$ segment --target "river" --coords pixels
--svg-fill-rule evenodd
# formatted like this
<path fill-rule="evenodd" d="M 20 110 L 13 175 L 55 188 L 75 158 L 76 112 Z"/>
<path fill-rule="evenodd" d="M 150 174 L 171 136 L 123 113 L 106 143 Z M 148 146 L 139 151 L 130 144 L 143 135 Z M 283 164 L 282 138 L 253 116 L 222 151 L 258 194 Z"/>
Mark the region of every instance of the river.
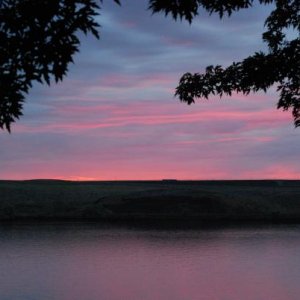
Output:
<path fill-rule="evenodd" d="M 0 229 L 0 300 L 160 300 L 300 300 L 300 225 L 286 225 L 201 228 L 160 228 L 128 226 L 110 226 L 101 224 L 65 223 L 39 224 L 1 224 Z"/>

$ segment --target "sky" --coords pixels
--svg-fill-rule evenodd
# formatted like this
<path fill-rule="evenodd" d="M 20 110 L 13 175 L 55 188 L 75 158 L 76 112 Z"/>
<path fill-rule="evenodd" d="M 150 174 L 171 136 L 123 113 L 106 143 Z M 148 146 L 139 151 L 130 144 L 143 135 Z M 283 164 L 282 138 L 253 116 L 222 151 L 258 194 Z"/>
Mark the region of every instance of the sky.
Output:
<path fill-rule="evenodd" d="M 291 113 L 275 109 L 279 97 L 274 86 L 268 92 L 247 95 L 235 94 L 231 97 L 212 97 L 208 100 L 199 99 L 192 105 L 182 104 L 173 94 L 180 78 L 186 72 L 203 72 L 206 66 L 219 64 L 226 67 L 234 61 L 239 61 L 256 51 L 267 50 L 261 39 L 265 19 L 272 7 L 255 4 L 253 8 L 237 12 L 229 18 L 220 19 L 203 11 L 199 11 L 199 15 L 190 26 L 187 22 L 176 21 L 161 14 L 152 15 L 147 8 L 147 1 L 141 0 L 123 1 L 121 8 L 112 1 L 104 1 L 100 16 L 96 18 L 101 25 L 100 40 L 82 34 L 80 52 L 74 58 L 75 64 L 71 65 L 67 76 L 62 83 L 49 86 L 36 83 L 26 98 L 23 117 L 12 126 L 12 134 L 0 131 L 0 179 L 22 179 L 45 178 L 79 180 L 155 180 L 170 178 L 182 180 L 213 179 L 300 179 L 300 166 L 298 156 L 300 145 L 300 129 L 295 129 Z"/>

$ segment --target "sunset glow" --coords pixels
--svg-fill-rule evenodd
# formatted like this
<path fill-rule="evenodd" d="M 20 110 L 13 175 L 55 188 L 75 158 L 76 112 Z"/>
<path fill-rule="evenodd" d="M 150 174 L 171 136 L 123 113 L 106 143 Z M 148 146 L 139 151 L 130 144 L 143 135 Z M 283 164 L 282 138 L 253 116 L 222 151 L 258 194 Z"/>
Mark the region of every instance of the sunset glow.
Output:
<path fill-rule="evenodd" d="M 300 166 L 298 158 L 300 143 L 300 129 L 294 128 L 291 112 L 283 112 L 276 109 L 278 97 L 275 86 L 266 93 L 251 94 L 247 96 L 236 94 L 231 97 L 212 98 L 208 101 L 200 99 L 196 104 L 189 106 L 180 102 L 173 96 L 180 77 L 184 72 L 202 72 L 207 65 L 218 64 L 226 66 L 233 61 L 237 61 L 256 51 L 266 49 L 261 40 L 264 20 L 269 11 L 268 6 L 257 6 L 237 13 L 230 18 L 219 19 L 202 11 L 191 27 L 187 22 L 176 22 L 161 15 L 153 15 L 145 9 L 148 2 L 135 0 L 118 7 L 111 1 L 105 2 L 99 21 L 101 25 L 101 39 L 97 41 L 91 37 L 82 37 L 81 51 L 75 58 L 75 64 L 70 67 L 69 74 L 63 82 L 49 87 L 36 84 L 27 97 L 24 107 L 24 115 L 12 128 L 12 134 L 2 131 L 0 135 L 0 179 L 21 179 L 44 178 L 79 180 L 157 180 L 165 178 L 190 179 L 300 179 Z"/>

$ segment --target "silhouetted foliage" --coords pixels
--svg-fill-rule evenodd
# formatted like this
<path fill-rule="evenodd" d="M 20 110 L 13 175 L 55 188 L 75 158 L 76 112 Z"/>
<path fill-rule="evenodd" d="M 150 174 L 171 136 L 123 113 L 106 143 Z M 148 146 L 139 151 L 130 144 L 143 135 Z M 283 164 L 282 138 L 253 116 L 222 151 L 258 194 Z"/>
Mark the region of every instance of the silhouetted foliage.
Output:
<path fill-rule="evenodd" d="M 85 0 L 4 0 L 0 2 L 0 47 L 0 127 L 10 131 L 10 124 L 22 115 L 22 105 L 24 101 L 24 96 L 32 85 L 33 80 L 49 84 L 52 77 L 56 82 L 63 79 L 68 69 L 68 64 L 73 61 L 72 58 L 77 51 L 80 43 L 78 36 L 78 32 L 91 33 L 97 38 L 99 38 L 98 25 L 93 18 L 98 14 L 99 4 L 103 1 Z M 119 0 L 113 0 L 119 4 Z"/>
<path fill-rule="evenodd" d="M 287 110 L 291 107 L 294 118 L 295 126 L 300 126 L 300 41 L 299 37 L 300 27 L 300 0 L 259 0 L 260 4 L 264 4 L 273 3 L 275 7 L 265 22 L 267 30 L 263 35 L 263 39 L 268 45 L 269 53 L 258 52 L 240 62 L 235 62 L 227 68 L 223 68 L 219 65 L 215 66 L 208 66 L 204 74 L 195 73 L 197 74 L 186 73 L 181 78 L 175 94 L 180 100 L 189 104 L 194 103 L 195 98 L 208 98 L 209 95 L 232 95 L 233 92 L 239 92 L 247 94 L 261 90 L 265 91 L 274 84 L 277 84 L 277 91 L 280 92 L 278 107 Z M 230 15 L 235 11 L 252 6 L 253 0 L 232 0 L 228 1 L 216 0 L 198 0 L 178 1 L 168 0 L 164 1 L 156 0 L 150 0 L 150 8 L 155 12 L 163 11 L 166 15 L 171 14 L 174 19 L 183 18 L 190 22 L 197 14 L 199 7 L 202 7 L 210 13 L 218 13 L 221 18 L 226 14 Z M 288 41 L 286 37 L 286 29 L 294 29 L 298 37 L 293 40 Z"/>
<path fill-rule="evenodd" d="M 268 30 L 263 35 L 263 39 L 268 45 L 269 53 L 258 52 L 240 62 L 235 62 L 227 68 L 223 68 L 219 65 L 215 66 L 208 66 L 204 74 L 197 74 L 186 73 L 181 77 L 179 85 L 176 89 L 176 94 L 180 100 L 189 104 L 193 103 L 196 98 L 208 98 L 209 95 L 232 95 L 233 92 L 247 94 L 261 90 L 265 91 L 274 84 L 277 84 L 277 90 L 280 94 L 278 104 L 278 108 L 282 108 L 285 110 L 292 109 L 295 125 L 296 127 L 300 126 L 300 41 L 299 37 L 300 27 L 300 0 L 288 0 L 264 1 L 260 0 L 260 4 L 275 3 L 275 8 L 264 23 Z M 179 16 L 181 18 L 185 18 L 190 22 L 197 13 L 198 7 L 202 6 L 211 13 L 216 12 L 222 17 L 226 12 L 229 16 L 233 11 L 251 6 L 253 1 L 233 1 L 209 0 L 179 1 L 177 5 L 169 6 L 173 1 L 167 1 L 162 4 L 159 0 L 152 0 L 152 6 L 155 11 L 164 11 L 166 14 L 171 13 L 175 19 Z M 298 37 L 289 41 L 286 37 L 286 29 L 294 29 Z"/>
<path fill-rule="evenodd" d="M 34 81 L 50 84 L 52 78 L 57 82 L 65 76 L 73 56 L 77 52 L 80 43 L 78 36 L 78 32 L 90 33 L 99 39 L 98 26 L 94 18 L 98 13 L 102 0 L 0 0 L 0 127 L 10 131 L 11 124 L 22 115 L 22 107 L 26 94 Z M 219 66 L 209 66 L 204 74 L 193 74 L 187 73 L 183 75 L 176 90 L 176 94 L 180 100 L 189 104 L 193 103 L 196 98 L 208 98 L 210 94 L 225 95 L 230 95 L 234 92 L 239 92 L 247 94 L 261 90 L 266 91 L 272 84 L 277 84 L 280 95 L 278 107 L 285 110 L 292 108 L 296 126 L 300 126 L 300 41 L 299 37 L 300 27 L 300 0 L 259 0 L 260 4 L 274 4 L 274 9 L 264 23 L 267 29 L 262 38 L 269 46 L 269 53 L 259 52 L 226 68 Z M 198 13 L 200 7 L 211 13 L 217 13 L 221 18 L 225 15 L 229 15 L 238 10 L 251 7 L 254 0 L 149 0 L 149 8 L 154 13 L 162 12 L 166 15 L 171 14 L 174 19 L 185 19 L 191 23 L 193 19 Z M 285 31 L 289 28 L 293 28 L 299 36 L 293 40 L 287 41 Z M 118 4 L 120 0 L 112 0 Z"/>

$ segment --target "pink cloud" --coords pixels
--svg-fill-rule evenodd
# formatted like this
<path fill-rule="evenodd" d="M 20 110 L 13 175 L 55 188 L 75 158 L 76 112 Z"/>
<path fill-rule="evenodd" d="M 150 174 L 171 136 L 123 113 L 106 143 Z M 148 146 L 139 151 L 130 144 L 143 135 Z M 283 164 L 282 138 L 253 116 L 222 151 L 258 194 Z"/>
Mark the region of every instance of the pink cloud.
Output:
<path fill-rule="evenodd" d="M 205 124 L 209 127 L 213 128 L 215 123 L 222 122 L 226 127 L 226 122 L 238 121 L 243 123 L 243 131 L 249 131 L 261 128 L 261 129 L 278 127 L 291 122 L 289 114 L 277 111 L 273 108 L 267 109 L 260 111 L 215 111 L 204 108 L 199 111 L 199 107 L 193 107 L 193 112 L 185 107 L 179 107 L 179 104 L 166 104 L 148 103 L 144 104 L 142 103 L 136 104 L 121 106 L 111 105 L 83 107 L 79 106 L 62 106 L 57 113 L 59 122 L 42 124 L 37 127 L 33 124 L 29 126 L 27 125 L 20 125 L 15 129 L 19 132 L 30 131 L 38 132 L 58 130 L 67 131 L 89 130 L 91 129 L 115 127 L 123 127 L 127 125 L 133 124 L 145 126 L 154 126 L 172 124 L 190 124 L 194 123 Z M 217 129 L 215 133 L 219 133 Z M 80 117 L 80 122 L 77 121 Z"/>
<path fill-rule="evenodd" d="M 100 79 L 97 86 L 95 86 L 96 90 L 99 87 L 103 88 L 106 87 L 111 87 L 115 89 L 121 88 L 126 89 L 134 87 L 135 89 L 142 88 L 160 86 L 171 85 L 171 84 L 175 85 L 178 79 L 173 76 L 170 76 L 166 74 L 162 74 L 140 75 L 132 75 L 128 74 L 124 75 L 120 74 L 113 75 L 108 75 Z"/>
<path fill-rule="evenodd" d="M 294 167 L 278 163 L 270 166 L 265 167 L 261 169 L 253 171 L 245 171 L 243 175 L 245 177 L 251 179 L 267 178 L 270 179 L 300 179 L 300 170 L 298 170 Z"/>

